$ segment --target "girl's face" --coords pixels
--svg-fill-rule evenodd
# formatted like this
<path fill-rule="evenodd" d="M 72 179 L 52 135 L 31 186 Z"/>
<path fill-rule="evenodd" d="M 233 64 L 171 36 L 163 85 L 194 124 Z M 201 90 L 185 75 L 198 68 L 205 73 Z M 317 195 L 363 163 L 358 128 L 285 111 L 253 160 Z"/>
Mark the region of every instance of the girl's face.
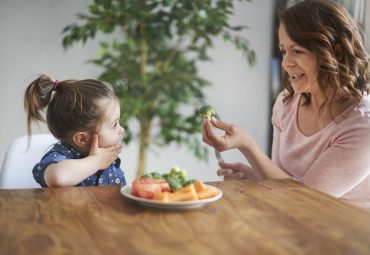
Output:
<path fill-rule="evenodd" d="M 317 82 L 318 68 L 318 63 L 316 54 L 303 47 L 302 47 L 292 40 L 289 36 L 283 23 L 279 28 L 279 47 L 283 56 L 282 66 L 289 76 L 292 87 L 296 93 L 313 93 L 320 90 Z"/>
<path fill-rule="evenodd" d="M 123 137 L 124 133 L 124 128 L 119 124 L 120 116 L 120 107 L 118 102 L 114 98 L 108 102 L 101 105 L 105 108 L 105 117 L 103 122 L 98 132 L 98 137 L 99 147 L 106 147 L 114 145 L 119 143 Z"/>

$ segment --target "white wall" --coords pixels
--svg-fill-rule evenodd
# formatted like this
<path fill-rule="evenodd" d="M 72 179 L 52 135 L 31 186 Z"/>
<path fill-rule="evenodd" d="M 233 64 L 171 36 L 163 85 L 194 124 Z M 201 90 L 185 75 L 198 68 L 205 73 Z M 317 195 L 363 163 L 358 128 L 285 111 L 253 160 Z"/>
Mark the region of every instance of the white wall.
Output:
<path fill-rule="evenodd" d="M 23 109 L 23 94 L 26 87 L 38 74 L 45 73 L 60 80 L 69 79 L 96 78 L 100 72 L 98 68 L 90 64 L 86 64 L 86 60 L 94 58 L 98 48 L 96 43 L 88 43 L 85 48 L 79 45 L 65 51 L 61 48 L 62 30 L 66 24 L 76 21 L 76 12 L 85 11 L 87 5 L 92 1 L 86 0 L 35 0 L 31 1 L 13 0 L 0 0 L 0 84 L 1 88 L 0 99 L 0 116 L 2 125 L 0 136 L 0 165 L 8 146 L 15 138 L 26 134 L 26 116 Z M 248 25 L 250 29 L 244 34 L 250 41 L 257 54 L 257 66 L 251 69 L 241 55 L 231 46 L 218 40 L 212 53 L 213 62 L 199 64 L 200 73 L 214 85 L 206 90 L 208 102 L 215 107 L 220 115 L 224 120 L 236 123 L 248 130 L 263 150 L 267 151 L 269 119 L 269 66 L 271 41 L 272 5 L 270 0 L 259 0 L 241 5 L 237 0 L 236 14 L 233 19 L 236 24 Z M 149 153 L 147 171 L 167 171 L 172 165 L 177 165 L 188 170 L 190 176 L 208 181 L 220 180 L 216 174 L 217 164 L 212 153 L 207 163 L 197 161 L 189 151 L 174 146 L 169 148 L 158 150 L 154 153 Z M 138 148 L 137 144 L 133 143 L 124 150 L 121 156 L 128 181 L 131 182 L 134 177 Z M 244 159 L 237 151 L 224 153 L 225 158 L 229 161 L 239 161 Z M 34 131 L 43 132 L 47 130 L 44 125 Z"/>
<path fill-rule="evenodd" d="M 365 1 L 365 13 L 364 17 L 365 21 L 365 26 L 364 30 L 367 36 L 367 49 L 369 53 L 370 51 L 370 19 L 370 1 Z"/>

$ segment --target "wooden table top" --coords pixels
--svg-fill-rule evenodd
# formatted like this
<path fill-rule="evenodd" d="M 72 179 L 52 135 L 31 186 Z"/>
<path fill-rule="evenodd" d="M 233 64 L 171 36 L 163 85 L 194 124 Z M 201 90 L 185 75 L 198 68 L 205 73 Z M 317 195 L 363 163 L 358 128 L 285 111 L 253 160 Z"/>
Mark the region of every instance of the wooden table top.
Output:
<path fill-rule="evenodd" d="M 0 255 L 28 254 L 91 254 L 156 254 L 160 255 L 173 254 L 199 255 L 232 254 L 256 254 L 260 255 L 287 254 L 323 254 L 327 255 L 336 254 L 370 254 L 370 213 L 366 211 L 319 192 L 306 188 L 291 180 L 268 180 L 263 182 L 231 181 L 210 183 L 223 190 L 224 194 L 221 199 L 200 209 L 188 210 L 171 210 L 155 209 L 141 206 L 121 195 L 118 187 L 85 187 L 15 190 L 0 190 Z"/>

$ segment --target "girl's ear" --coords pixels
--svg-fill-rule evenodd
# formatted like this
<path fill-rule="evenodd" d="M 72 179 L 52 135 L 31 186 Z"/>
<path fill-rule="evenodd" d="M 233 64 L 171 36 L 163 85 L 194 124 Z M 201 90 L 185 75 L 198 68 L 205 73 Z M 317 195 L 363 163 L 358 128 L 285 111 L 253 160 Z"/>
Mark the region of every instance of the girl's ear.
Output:
<path fill-rule="evenodd" d="M 90 141 L 91 137 L 87 132 L 76 132 L 75 134 L 74 132 L 72 139 L 75 145 L 81 148 L 85 148 L 85 147 L 90 145 Z"/>

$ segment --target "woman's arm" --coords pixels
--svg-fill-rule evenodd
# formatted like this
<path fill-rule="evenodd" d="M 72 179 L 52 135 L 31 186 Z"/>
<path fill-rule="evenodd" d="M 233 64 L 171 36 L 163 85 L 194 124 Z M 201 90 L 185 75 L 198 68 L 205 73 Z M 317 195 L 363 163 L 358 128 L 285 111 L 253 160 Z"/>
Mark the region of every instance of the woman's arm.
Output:
<path fill-rule="evenodd" d="M 370 174 L 370 141 L 369 134 L 370 130 L 366 129 L 361 129 L 360 126 L 355 127 L 351 130 L 344 131 L 340 137 L 336 138 L 332 143 L 317 159 L 300 180 L 306 185 L 337 197 L 341 197 L 356 186 Z"/>
<path fill-rule="evenodd" d="M 252 169 L 259 172 L 263 178 L 292 178 L 285 171 L 281 169 L 273 163 L 269 157 L 263 152 L 255 142 L 241 127 L 220 121 L 212 117 L 212 120 L 206 119 L 203 124 L 203 141 L 213 147 L 220 151 L 224 151 L 229 149 L 236 148 L 240 150 L 247 159 L 250 164 Z M 221 129 L 225 132 L 224 136 L 219 136 L 214 132 L 212 124 L 217 128 Z"/>
<path fill-rule="evenodd" d="M 267 178 L 290 178 L 292 177 L 275 164 L 273 162 L 260 148 L 255 142 L 255 141 L 251 139 L 248 143 L 248 145 L 241 146 L 239 149 L 245 157 L 246 157 L 252 168 L 260 172 L 263 177 Z"/>

